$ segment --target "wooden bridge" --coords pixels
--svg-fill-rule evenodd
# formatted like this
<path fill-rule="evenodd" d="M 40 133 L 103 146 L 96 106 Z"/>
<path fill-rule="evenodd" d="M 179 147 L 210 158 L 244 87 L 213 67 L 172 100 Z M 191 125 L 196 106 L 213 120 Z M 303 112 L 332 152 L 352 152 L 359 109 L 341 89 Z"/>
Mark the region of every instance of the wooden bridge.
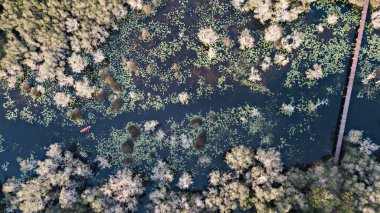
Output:
<path fill-rule="evenodd" d="M 349 77 L 348 86 L 347 85 L 344 101 L 343 110 L 341 116 L 340 124 L 334 159 L 334 166 L 338 166 L 339 162 L 342 144 L 347 117 L 351 96 L 354 80 L 358 62 L 358 59 L 360 51 L 363 34 L 366 21 L 366 18 L 369 4 L 369 0 L 365 0 L 364 6 L 363 7 L 362 14 L 358 31 L 358 37 L 357 35 L 355 50 L 352 62 L 352 64 Z"/>

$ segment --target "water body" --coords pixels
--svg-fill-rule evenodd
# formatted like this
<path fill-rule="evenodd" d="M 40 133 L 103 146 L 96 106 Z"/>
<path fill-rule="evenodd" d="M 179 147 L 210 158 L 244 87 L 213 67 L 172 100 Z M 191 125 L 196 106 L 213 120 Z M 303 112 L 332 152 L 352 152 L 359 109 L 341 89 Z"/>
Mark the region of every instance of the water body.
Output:
<path fill-rule="evenodd" d="M 378 94 L 370 99 L 366 98 L 358 98 L 359 90 L 363 89 L 363 85 L 360 80 L 358 76 L 356 76 L 354 89 L 352 95 L 351 102 L 348 114 L 347 121 L 346 132 L 352 129 L 359 130 L 363 130 L 363 138 L 369 138 L 378 145 L 380 145 L 380 94 Z M 378 150 L 373 154 L 380 158 L 380 152 Z M 380 63 L 376 65 L 380 66 Z"/>
<path fill-rule="evenodd" d="M 252 92 L 247 88 L 236 85 L 234 90 L 227 91 L 222 94 L 215 94 L 208 98 L 203 98 L 187 106 L 169 104 L 164 110 L 156 111 L 152 110 L 144 112 L 125 113 L 112 119 L 103 119 L 96 123 L 90 131 L 96 134 L 108 134 L 111 128 L 121 129 L 128 121 L 157 120 L 162 123 L 169 118 L 173 118 L 178 121 L 182 120 L 187 113 L 207 112 L 211 110 L 217 111 L 221 109 L 249 104 L 267 110 L 272 117 L 268 118 L 276 123 L 273 129 L 274 142 L 271 146 L 279 147 L 281 138 L 286 139 L 287 145 L 280 149 L 284 160 L 287 165 L 300 164 L 305 164 L 317 161 L 326 155 L 330 155 L 334 144 L 342 98 L 340 91 L 343 91 L 347 73 L 337 74 L 321 80 L 318 85 L 310 89 L 301 87 L 289 89 L 283 87 L 283 83 L 286 76 L 287 69 L 278 71 L 270 70 L 271 74 L 264 80 L 274 95 L 264 95 Z M 36 159 L 42 159 L 45 153 L 44 149 L 53 143 L 60 142 L 65 144 L 78 143 L 93 149 L 96 144 L 84 134 L 79 133 L 80 127 L 63 127 L 58 124 L 53 124 L 47 127 L 37 124 L 30 124 L 22 120 L 10 121 L 6 120 L 4 110 L 0 108 L 0 132 L 4 137 L 5 141 L 3 145 L 6 151 L 0 154 L 0 165 L 9 163 L 7 171 L 0 169 L 0 180 L 4 181 L 7 177 L 20 175 L 17 157 L 25 158 L 33 154 Z M 380 141 L 379 127 L 380 115 L 379 104 L 375 101 L 370 102 L 365 99 L 354 99 L 351 104 L 347 129 L 365 129 L 369 136 L 375 141 Z M 329 99 L 329 105 L 320 107 L 317 116 L 310 116 L 303 113 L 296 113 L 289 117 L 278 113 L 279 106 L 283 103 L 288 103 L 292 97 L 302 97 L 306 100 Z M 331 85 L 331 81 L 338 86 L 337 94 L 326 94 L 325 87 Z M 322 13 L 312 13 L 313 18 L 320 17 Z M 347 39 L 354 41 L 354 31 Z M 347 62 L 346 71 L 348 71 L 349 58 L 341 60 Z M 295 129 L 294 134 L 289 133 L 289 127 Z"/>
<path fill-rule="evenodd" d="M 278 97 L 275 100 L 265 95 L 254 93 L 243 87 L 239 87 L 233 91 L 213 95 L 209 98 L 205 98 L 187 106 L 177 105 L 168 105 L 165 110 L 134 113 L 126 113 L 111 119 L 102 120 L 96 123 L 90 131 L 96 134 L 107 134 L 113 128 L 120 129 L 129 121 L 137 122 L 141 121 L 154 119 L 163 122 L 171 117 L 180 122 L 187 113 L 196 113 L 200 112 L 204 113 L 210 110 L 219 111 L 217 110 L 248 104 L 262 108 L 274 108 L 270 120 L 274 120 L 277 124 L 273 129 L 274 139 L 274 146 L 278 145 L 280 138 L 288 138 L 289 136 L 287 131 L 289 126 L 296 126 L 308 120 L 306 116 L 300 113 L 290 117 L 277 113 L 279 104 L 289 100 L 287 96 L 306 96 L 314 97 L 314 91 L 309 91 L 306 93 L 302 90 L 297 91 L 282 98 Z M 78 127 L 62 127 L 58 124 L 54 124 L 47 127 L 37 124 L 30 124 L 22 120 L 10 121 L 4 119 L 4 110 L 0 109 L 0 115 L 3 117 L 0 123 L 0 134 L 2 134 L 5 140 L 4 145 L 6 152 L 0 153 L 0 165 L 9 162 L 8 171 L 0 170 L 0 176 L 2 181 L 7 177 L 15 175 L 19 175 L 19 167 L 16 160 L 17 157 L 29 157 L 31 153 L 38 159 L 43 157 L 45 147 L 52 143 L 61 142 L 65 144 L 73 143 L 77 143 L 88 146 L 94 147 L 95 142 L 85 136 L 89 133 L 80 134 Z M 302 132 L 298 132 L 287 141 L 290 146 L 283 148 L 283 159 L 288 165 L 296 163 L 307 163 L 316 161 L 325 155 L 330 154 L 340 106 L 340 97 L 337 95 L 332 95 L 328 97 L 329 101 L 329 106 L 323 106 L 318 112 L 319 116 L 312 121 L 304 125 L 310 125 L 310 131 Z M 311 133 L 315 141 L 310 141 Z"/>

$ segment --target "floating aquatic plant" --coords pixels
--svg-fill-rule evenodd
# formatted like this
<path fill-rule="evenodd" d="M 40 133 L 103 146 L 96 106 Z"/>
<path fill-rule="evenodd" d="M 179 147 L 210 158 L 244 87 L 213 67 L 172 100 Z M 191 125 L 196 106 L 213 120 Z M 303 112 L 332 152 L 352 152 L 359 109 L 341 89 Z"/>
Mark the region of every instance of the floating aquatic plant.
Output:
<path fill-rule="evenodd" d="M 263 113 L 257 108 L 249 106 L 227 109 L 218 113 L 214 112 L 210 112 L 205 115 L 188 115 L 186 120 L 179 122 L 172 120 L 168 120 L 160 124 L 156 120 L 152 120 L 140 123 L 128 123 L 125 128 L 112 130 L 109 136 L 104 137 L 98 137 L 98 141 L 97 150 L 99 155 L 111 159 L 110 163 L 118 167 L 122 166 L 125 158 L 130 157 L 133 159 L 132 168 L 138 168 L 141 166 L 148 168 L 152 167 L 156 157 L 166 159 L 174 168 L 181 170 L 186 169 L 184 162 L 202 158 L 206 154 L 210 156 L 215 156 L 220 155 L 229 148 L 241 140 L 246 140 L 245 144 L 254 143 L 251 138 L 260 136 L 268 132 L 271 127 L 270 122 L 266 121 Z M 191 168 L 191 172 L 197 174 L 196 168 Z M 154 153 L 154 159 L 146 153 Z M 138 131 L 138 129 L 144 129 L 144 131 Z"/>
<path fill-rule="evenodd" d="M 370 155 L 380 148 L 359 131 L 351 131 L 346 138 L 348 145 L 339 170 L 332 166 L 332 160 L 321 161 L 306 168 L 285 167 L 283 163 L 297 154 L 298 134 L 306 135 L 310 144 L 321 134 L 313 131 L 313 120 L 324 116 L 322 106 L 333 105 L 344 86 L 343 81 L 351 55 L 353 37 L 360 15 L 358 8 L 347 6 L 347 2 L 361 7 L 363 1 L 301 0 L 260 1 L 254 0 L 179 1 L 157 0 L 101 0 L 92 2 L 70 1 L 19 1 L 1 0 L 0 35 L 5 32 L 5 39 L 0 38 L 0 86 L 3 93 L 4 116 L 10 120 L 22 119 L 28 122 L 46 125 L 57 123 L 61 126 L 91 124 L 94 131 L 79 135 L 79 146 L 76 151 L 63 149 L 61 145 L 53 144 L 47 150 L 45 159 L 32 155 L 27 159 L 18 158 L 23 178 L 10 178 L 2 187 L 5 203 L 10 211 L 126 212 L 138 210 L 139 201 L 144 202 L 144 211 L 159 212 L 257 211 L 262 212 L 354 212 L 361 211 L 376 212 L 380 210 L 376 199 L 379 195 L 377 163 Z M 370 25 L 366 28 L 367 42 L 361 54 L 359 76 L 363 87 L 359 96 L 374 95 L 379 91 L 379 46 L 377 1 L 371 1 L 373 10 Z M 215 98 L 225 108 L 217 109 L 219 105 L 212 104 L 212 111 L 198 107 L 205 100 Z M 5 172 L 10 164 L 4 161 L 2 168 Z M 3 148 L 0 134 L 0 153 Z M 143 193 L 148 196 L 139 200 Z"/>

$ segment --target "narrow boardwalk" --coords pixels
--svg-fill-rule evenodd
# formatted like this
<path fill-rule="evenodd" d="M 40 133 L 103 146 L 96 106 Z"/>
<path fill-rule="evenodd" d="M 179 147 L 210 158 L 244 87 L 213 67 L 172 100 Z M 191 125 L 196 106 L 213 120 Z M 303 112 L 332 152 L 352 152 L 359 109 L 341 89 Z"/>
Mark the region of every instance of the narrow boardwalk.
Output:
<path fill-rule="evenodd" d="M 334 160 L 334 165 L 338 167 L 340 157 L 341 149 L 344 133 L 347 117 L 350 101 L 353 85 L 356 71 L 357 67 L 359 54 L 365 25 L 368 8 L 369 4 L 369 0 L 365 0 L 364 6 L 363 7 L 362 14 L 358 31 L 358 37 L 357 35 L 355 50 L 351 68 L 350 72 L 348 85 L 346 90 L 343 108 L 343 113 L 342 111 L 341 117 L 339 131 L 336 148 Z"/>

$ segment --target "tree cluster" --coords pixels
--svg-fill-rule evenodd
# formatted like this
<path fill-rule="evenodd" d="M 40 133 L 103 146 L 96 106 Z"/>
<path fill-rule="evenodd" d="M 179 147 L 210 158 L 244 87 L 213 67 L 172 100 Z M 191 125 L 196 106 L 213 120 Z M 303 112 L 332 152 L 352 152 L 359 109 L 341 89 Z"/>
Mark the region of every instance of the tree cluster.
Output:
<path fill-rule="evenodd" d="M 225 156 L 225 161 L 230 170 L 226 171 L 214 170 L 209 174 L 209 184 L 206 189 L 197 192 L 193 188 L 193 176 L 187 172 L 182 173 L 177 180 L 173 171 L 165 161 L 159 160 L 150 175 L 150 179 L 157 185 L 149 195 L 150 202 L 146 207 L 153 212 L 196 212 L 209 211 L 230 212 L 241 209 L 253 209 L 260 212 L 380 212 L 380 164 L 370 154 L 378 148 L 371 144 L 368 139 L 364 139 L 361 131 L 353 130 L 347 135 L 346 140 L 348 144 L 343 158 L 339 167 L 335 167 L 332 159 L 315 163 L 308 168 L 293 167 L 285 168 L 281 160 L 280 153 L 274 149 L 254 149 L 244 146 L 238 146 L 231 149 Z M 9 211 L 18 210 L 26 212 L 40 212 L 49 209 L 102 212 L 116 212 L 135 211 L 138 204 L 138 198 L 145 192 L 141 175 L 135 175 L 128 169 L 117 171 L 115 175 L 110 176 L 106 182 L 96 186 L 89 186 L 86 182 L 92 173 L 88 165 L 77 158 L 69 151 L 63 151 L 60 145 L 52 144 L 47 152 L 47 158 L 41 162 L 33 159 L 25 160 L 20 163 L 23 170 L 33 171 L 34 176 L 26 180 L 13 178 L 8 179 L 2 188 Z M 367 141 L 372 148 L 370 152 L 363 147 L 363 141 Z"/>

